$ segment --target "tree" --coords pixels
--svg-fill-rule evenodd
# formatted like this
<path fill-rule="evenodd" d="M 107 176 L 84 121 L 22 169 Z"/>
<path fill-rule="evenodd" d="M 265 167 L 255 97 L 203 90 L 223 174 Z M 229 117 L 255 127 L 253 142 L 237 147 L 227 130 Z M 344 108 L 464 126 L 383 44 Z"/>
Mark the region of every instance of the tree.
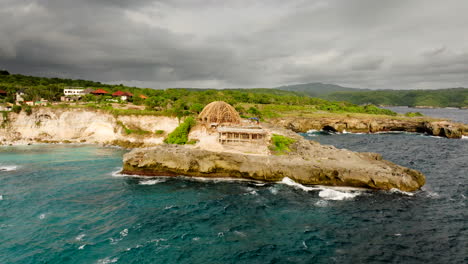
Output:
<path fill-rule="evenodd" d="M 261 117 L 261 113 L 258 109 L 254 107 L 250 107 L 247 111 L 247 113 L 251 114 L 256 117 Z"/>
<path fill-rule="evenodd" d="M 189 110 L 194 113 L 197 113 L 198 114 L 203 110 L 204 106 L 202 104 L 196 103 L 191 105 Z"/>
<path fill-rule="evenodd" d="M 10 75 L 10 73 L 6 70 L 0 70 L 0 75 Z"/>

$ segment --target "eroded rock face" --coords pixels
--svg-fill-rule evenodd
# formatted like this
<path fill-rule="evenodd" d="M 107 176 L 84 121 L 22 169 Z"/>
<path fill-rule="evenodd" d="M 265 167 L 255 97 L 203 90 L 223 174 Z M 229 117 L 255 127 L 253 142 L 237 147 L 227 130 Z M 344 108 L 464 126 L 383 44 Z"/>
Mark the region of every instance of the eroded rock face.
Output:
<path fill-rule="evenodd" d="M 192 146 L 163 145 L 145 149 L 136 149 L 125 155 L 123 162 L 123 173 L 136 175 L 159 176 L 175 176 L 179 175 L 199 177 L 218 178 L 222 177 L 271 182 L 280 181 L 286 176 L 301 184 L 316 185 L 347 186 L 389 190 L 395 188 L 405 191 L 415 191 L 425 184 L 425 177 L 418 171 L 396 165 L 388 161 L 383 160 L 379 154 L 371 153 L 359 153 L 338 149 L 334 147 L 321 145 L 315 142 L 302 139 L 297 141 L 293 147 L 295 151 L 291 154 L 278 156 L 272 155 L 252 155 L 236 153 L 216 152 L 199 149 Z"/>
<path fill-rule="evenodd" d="M 394 131 L 399 131 L 425 133 L 430 135 L 451 138 L 460 138 L 464 135 L 468 135 L 468 126 L 463 124 L 446 121 L 425 121 L 421 119 L 403 119 L 381 118 L 368 119 L 364 118 L 345 117 L 341 118 L 327 118 L 329 117 L 319 118 L 289 117 L 287 118 L 277 118 L 269 120 L 271 123 L 298 132 L 306 132 L 313 129 L 318 130 L 324 130 L 341 132 L 345 131 L 359 133 L 370 133 Z"/>
<path fill-rule="evenodd" d="M 148 146 L 161 144 L 163 140 L 163 136 L 152 133 L 157 130 L 163 130 L 165 134 L 172 131 L 178 126 L 178 122 L 176 118 L 157 116 L 117 116 L 101 111 L 96 111 L 84 109 L 59 109 L 43 107 L 44 108 L 34 108 L 32 114 L 28 115 L 23 111 L 19 114 L 9 113 L 8 118 L 8 122 L 0 121 L 0 145 L 5 144 L 21 143 L 25 144 L 37 142 L 48 142 L 52 143 L 61 142 L 80 142 L 110 144 L 114 144 L 114 142 L 135 143 Z M 123 126 L 133 129 L 140 129 L 150 132 L 143 136 L 126 133 Z"/>

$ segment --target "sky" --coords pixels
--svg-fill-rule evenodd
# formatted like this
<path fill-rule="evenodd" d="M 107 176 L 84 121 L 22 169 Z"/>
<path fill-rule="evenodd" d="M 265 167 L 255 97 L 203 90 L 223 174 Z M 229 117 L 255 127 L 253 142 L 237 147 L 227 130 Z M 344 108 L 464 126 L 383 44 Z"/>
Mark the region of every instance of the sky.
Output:
<path fill-rule="evenodd" d="M 266 87 L 313 82 L 331 83 L 352 87 L 379 89 L 426 89 L 456 87 L 468 87 L 468 0 L 396 0 L 388 1 L 366 0 L 287 0 L 184 0 L 131 0 L 0 0 L 0 67 L 16 73 L 38 76 L 84 79 L 153 88 L 184 87 L 235 88 Z"/>

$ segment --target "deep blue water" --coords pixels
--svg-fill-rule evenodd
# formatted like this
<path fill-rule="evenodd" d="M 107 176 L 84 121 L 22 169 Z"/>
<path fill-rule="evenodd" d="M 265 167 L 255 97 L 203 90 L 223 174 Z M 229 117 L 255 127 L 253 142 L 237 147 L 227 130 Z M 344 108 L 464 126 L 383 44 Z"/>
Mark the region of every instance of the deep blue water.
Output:
<path fill-rule="evenodd" d="M 407 134 L 348 135 L 311 135 L 310 139 L 354 150 L 379 152 L 388 160 L 423 171 L 427 177 L 427 185 L 413 196 L 399 193 L 377 191 L 363 192 L 352 199 L 332 200 L 320 190 L 308 192 L 296 187 L 283 184 L 268 184 L 261 186 L 251 183 L 199 181 L 180 178 L 167 178 L 147 179 L 113 176 L 113 172 L 119 169 L 124 150 L 92 146 L 56 145 L 42 145 L 15 147 L 0 147 L 0 167 L 8 167 L 11 171 L 0 171 L 0 263 L 468 263 L 467 191 L 468 163 L 468 140 L 454 140 Z"/>

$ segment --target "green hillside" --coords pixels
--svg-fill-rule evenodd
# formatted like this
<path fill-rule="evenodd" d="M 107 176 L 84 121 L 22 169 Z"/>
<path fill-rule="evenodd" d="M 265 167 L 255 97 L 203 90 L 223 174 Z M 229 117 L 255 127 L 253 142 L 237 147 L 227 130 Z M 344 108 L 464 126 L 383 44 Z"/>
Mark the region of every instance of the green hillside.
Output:
<path fill-rule="evenodd" d="M 0 90 L 7 91 L 7 97 L 0 98 L 0 102 L 14 102 L 15 94 L 18 90 L 24 90 L 24 100 L 36 101 L 43 98 L 51 102 L 58 102 L 63 94 L 64 87 L 101 88 L 110 93 L 118 91 L 129 92 L 134 95 L 132 104 L 143 105 L 148 114 L 175 115 L 180 116 L 196 114 L 209 102 L 221 100 L 229 103 L 237 108 L 240 113 L 246 116 L 253 116 L 262 117 L 263 113 L 258 110 L 260 105 L 270 105 L 268 113 L 264 113 L 266 117 L 272 117 L 279 114 L 279 111 L 288 111 L 294 108 L 295 112 L 299 108 L 312 112 L 317 111 L 339 113 L 355 113 L 397 115 L 394 112 L 371 105 L 360 106 L 346 102 L 333 102 L 287 91 L 271 89 L 192 89 L 177 88 L 158 90 L 146 88 L 130 87 L 122 85 L 112 85 L 83 80 L 37 77 L 14 74 L 0 74 Z M 105 96 L 96 96 L 89 94 L 82 99 L 81 103 L 89 102 L 101 106 L 110 107 L 109 103 L 111 99 L 117 100 L 109 95 Z M 145 95 L 148 99 L 142 99 L 138 95 Z"/>
<path fill-rule="evenodd" d="M 355 92 L 336 92 L 322 97 L 329 100 L 347 101 L 356 104 L 370 104 L 390 106 L 407 106 L 411 107 L 418 106 L 443 107 L 468 107 L 468 88 L 453 88 L 449 89 L 427 90 L 379 90 Z"/>

